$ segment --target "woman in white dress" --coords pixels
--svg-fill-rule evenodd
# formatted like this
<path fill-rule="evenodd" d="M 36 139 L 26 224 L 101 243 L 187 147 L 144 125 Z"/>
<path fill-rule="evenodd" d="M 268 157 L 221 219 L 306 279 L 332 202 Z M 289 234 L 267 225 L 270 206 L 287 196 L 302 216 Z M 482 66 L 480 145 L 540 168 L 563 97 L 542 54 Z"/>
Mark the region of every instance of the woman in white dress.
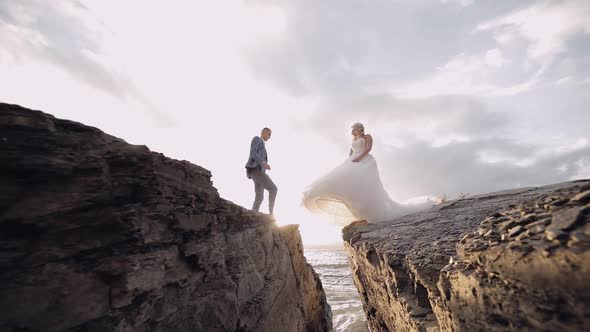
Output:
<path fill-rule="evenodd" d="M 353 141 L 348 159 L 328 173 L 312 183 L 304 193 L 303 205 L 312 212 L 324 213 L 331 217 L 331 221 L 344 226 L 356 220 L 366 220 L 373 223 L 391 220 L 403 214 L 404 208 L 392 200 L 384 188 L 380 177 L 376 159 L 370 154 L 374 140 L 369 134 L 365 134 L 363 124 L 357 123 L 352 126 Z"/>

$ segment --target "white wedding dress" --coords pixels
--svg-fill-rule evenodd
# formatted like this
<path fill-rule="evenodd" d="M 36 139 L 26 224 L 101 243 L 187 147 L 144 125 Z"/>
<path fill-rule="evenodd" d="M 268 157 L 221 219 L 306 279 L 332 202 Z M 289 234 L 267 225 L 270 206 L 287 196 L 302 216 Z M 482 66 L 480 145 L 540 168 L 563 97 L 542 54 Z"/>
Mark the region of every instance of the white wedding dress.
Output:
<path fill-rule="evenodd" d="M 360 138 L 352 141 L 352 154 L 348 159 L 328 173 L 312 183 L 304 193 L 302 204 L 312 212 L 327 214 L 334 223 L 344 226 L 356 220 L 366 220 L 373 223 L 391 220 L 404 214 L 405 208 L 393 201 L 383 187 L 376 160 L 371 154 L 366 155 L 360 162 L 352 162 L 365 150 L 366 142 L 365 138 Z"/>

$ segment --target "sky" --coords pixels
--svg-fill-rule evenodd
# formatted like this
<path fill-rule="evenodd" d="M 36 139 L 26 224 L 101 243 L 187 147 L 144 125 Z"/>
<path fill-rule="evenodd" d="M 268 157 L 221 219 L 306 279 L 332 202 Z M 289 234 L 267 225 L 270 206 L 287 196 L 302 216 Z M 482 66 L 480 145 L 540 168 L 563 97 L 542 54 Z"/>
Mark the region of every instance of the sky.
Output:
<path fill-rule="evenodd" d="M 191 161 L 212 171 L 214 184 L 223 197 L 249 209 L 254 198 L 253 183 L 244 176 L 250 141 L 264 126 L 274 129 L 267 146 L 271 176 L 279 188 L 275 212 L 279 224 L 299 223 L 305 246 L 341 243 L 340 229 L 300 207 L 301 194 L 308 184 L 346 159 L 351 144 L 350 126 L 360 120 L 375 140 L 372 153 L 376 157 L 386 189 L 397 202 L 425 196 L 454 198 L 461 193 L 472 194 L 590 177 L 590 1 L 438 0 L 291 0 L 142 1 L 86 0 L 70 1 L 0 0 L 0 101 L 17 104 L 96 127 L 129 143 L 145 145 L 172 158 Z"/>

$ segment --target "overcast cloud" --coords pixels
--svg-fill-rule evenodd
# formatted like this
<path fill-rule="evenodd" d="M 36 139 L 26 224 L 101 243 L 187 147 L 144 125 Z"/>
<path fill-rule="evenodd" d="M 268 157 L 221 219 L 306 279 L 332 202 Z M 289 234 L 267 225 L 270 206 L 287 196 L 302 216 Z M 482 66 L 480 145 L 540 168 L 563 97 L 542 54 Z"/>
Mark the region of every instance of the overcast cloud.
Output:
<path fill-rule="evenodd" d="M 252 70 L 296 96 L 308 95 L 319 96 L 320 101 L 314 115 L 305 122 L 297 122 L 298 128 L 322 133 L 339 141 L 340 124 L 364 119 L 370 132 L 378 139 L 376 150 L 386 184 L 396 197 L 416 196 L 423 193 L 456 195 L 460 192 L 477 193 L 511 187 L 543 184 L 588 176 L 590 129 L 589 93 L 590 89 L 590 2 L 584 1 L 301 1 L 273 3 L 287 12 L 288 21 L 284 33 L 275 39 L 261 42 L 250 53 Z"/>

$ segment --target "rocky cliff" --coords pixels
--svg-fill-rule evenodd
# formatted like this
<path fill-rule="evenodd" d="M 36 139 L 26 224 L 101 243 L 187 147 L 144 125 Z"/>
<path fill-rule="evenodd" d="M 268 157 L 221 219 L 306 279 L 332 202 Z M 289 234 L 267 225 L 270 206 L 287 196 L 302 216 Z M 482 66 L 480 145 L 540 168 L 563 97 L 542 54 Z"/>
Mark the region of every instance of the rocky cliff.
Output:
<path fill-rule="evenodd" d="M 354 281 L 361 295 L 364 309 L 372 331 L 581 331 L 590 326 L 590 180 L 581 180 L 549 186 L 503 191 L 444 203 L 429 210 L 406 216 L 385 224 L 370 224 L 360 221 L 352 224 L 343 230 L 346 250 L 351 262 Z"/>
<path fill-rule="evenodd" d="M 132 145 L 93 128 L 13 105 L 0 104 L 0 331 L 330 331 L 331 315 L 320 280 L 303 256 L 301 240 L 296 226 L 277 227 L 272 220 L 223 200 L 212 185 L 210 171 L 187 162 L 172 160 L 143 146 Z"/>

